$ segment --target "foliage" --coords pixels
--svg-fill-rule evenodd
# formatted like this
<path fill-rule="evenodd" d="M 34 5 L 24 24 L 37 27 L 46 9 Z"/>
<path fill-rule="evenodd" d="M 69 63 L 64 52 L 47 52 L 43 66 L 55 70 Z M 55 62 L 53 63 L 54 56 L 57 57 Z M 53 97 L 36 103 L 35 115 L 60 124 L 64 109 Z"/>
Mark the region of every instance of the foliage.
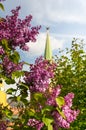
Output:
<path fill-rule="evenodd" d="M 4 11 L 5 10 L 3 4 L 1 2 L 6 1 L 4 0 L 0 0 L 0 4 L 0 9 Z"/>
<path fill-rule="evenodd" d="M 65 52 L 65 54 L 64 56 L 62 51 L 59 52 L 60 56 L 61 57 L 57 56 L 56 57 L 56 61 L 58 65 L 56 72 L 56 74 L 54 75 L 56 75 L 54 80 L 55 84 L 62 84 L 63 88 L 62 86 L 62 93 L 60 94 L 64 95 L 69 92 L 71 91 L 72 92 L 75 94 L 75 97 L 73 101 L 74 101 L 74 105 L 73 108 L 79 108 L 81 112 L 80 111 L 80 115 L 79 115 L 77 120 L 73 123 L 72 124 L 71 128 L 69 129 L 73 130 L 75 129 L 80 130 L 84 130 L 86 127 L 86 117 L 85 119 L 86 111 L 86 107 L 85 109 L 86 101 L 86 58 L 85 45 L 82 40 L 77 39 L 73 39 L 72 44 L 70 49 L 67 48 Z"/>
<path fill-rule="evenodd" d="M 0 78 L 4 80 L 7 84 L 15 84 L 17 88 L 9 88 L 6 93 L 10 95 L 9 99 L 9 103 L 6 107 L 2 106 L 1 110 L 1 114 L 2 116 L 4 112 L 4 116 L 6 123 L 8 120 L 8 123 L 4 124 L 7 128 L 10 124 L 11 121 L 12 125 L 9 127 L 11 127 L 15 130 L 35 130 L 35 129 L 39 130 L 43 129 L 44 130 L 57 130 L 60 128 L 70 128 L 70 124 L 76 119 L 79 113 L 79 110 L 75 110 L 72 106 L 72 101 L 74 97 L 74 93 L 67 93 L 63 96 L 64 95 L 60 95 L 62 87 L 61 84 L 63 85 L 61 81 L 58 80 L 61 78 L 58 78 L 59 74 L 59 70 L 58 69 L 61 63 L 60 61 L 59 66 L 53 61 L 46 60 L 41 57 L 36 59 L 35 64 L 31 64 L 29 70 L 25 71 L 23 71 L 23 66 L 26 62 L 21 62 L 20 56 L 16 49 L 18 47 L 23 50 L 27 51 L 28 49 L 26 43 L 27 42 L 31 41 L 35 41 L 38 33 L 38 31 L 40 27 L 31 27 L 30 22 L 32 18 L 32 15 L 28 16 L 23 20 L 19 19 L 18 16 L 19 11 L 20 7 L 18 7 L 14 10 L 12 10 L 12 16 L 8 16 L 0 22 Z M 16 115 L 13 110 L 13 108 L 11 108 L 12 104 L 13 104 L 17 112 Z M 30 93 L 30 100 L 28 97 L 28 90 Z M 1 117 L 1 125 L 3 125 L 3 121 Z M 6 129 L 4 126 L 4 130 Z"/>
<path fill-rule="evenodd" d="M 4 12 L 4 7 L 2 3 L 0 3 L 0 10 L 1 8 Z"/>

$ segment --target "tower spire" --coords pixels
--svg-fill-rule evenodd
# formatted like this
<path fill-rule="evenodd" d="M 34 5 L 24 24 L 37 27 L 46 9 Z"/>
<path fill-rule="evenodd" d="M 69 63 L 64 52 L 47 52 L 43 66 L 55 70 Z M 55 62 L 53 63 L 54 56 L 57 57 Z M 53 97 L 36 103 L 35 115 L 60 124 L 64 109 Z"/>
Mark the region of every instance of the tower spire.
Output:
<path fill-rule="evenodd" d="M 49 27 L 46 27 L 47 32 L 46 41 L 45 47 L 44 58 L 48 60 L 52 60 L 52 52 L 50 43 L 49 32 Z"/>

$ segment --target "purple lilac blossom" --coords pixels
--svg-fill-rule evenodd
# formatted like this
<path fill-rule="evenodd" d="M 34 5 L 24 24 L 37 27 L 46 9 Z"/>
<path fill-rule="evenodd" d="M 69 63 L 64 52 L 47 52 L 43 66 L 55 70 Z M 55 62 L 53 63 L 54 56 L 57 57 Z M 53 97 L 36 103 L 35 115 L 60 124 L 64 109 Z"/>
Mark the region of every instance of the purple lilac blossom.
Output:
<path fill-rule="evenodd" d="M 53 111 L 52 116 L 53 114 L 54 120 L 54 125 L 58 126 L 56 127 L 69 128 L 70 127 L 70 123 L 67 122 L 58 112 L 59 111 Z"/>
<path fill-rule="evenodd" d="M 7 128 L 7 127 L 4 121 L 0 121 L 0 130 L 6 130 Z"/>
<path fill-rule="evenodd" d="M 65 117 L 64 119 L 61 115 L 60 115 L 58 111 L 53 111 L 52 115 L 54 118 L 54 125 L 57 125 L 55 126 L 60 127 L 68 129 L 70 127 L 70 123 L 74 121 L 74 119 L 75 121 L 80 111 L 78 110 L 73 110 L 71 109 L 72 105 L 72 99 L 74 98 L 74 94 L 73 93 L 69 93 L 64 97 L 65 103 L 63 107 L 62 105 L 62 112 L 64 113 Z"/>
<path fill-rule="evenodd" d="M 58 126 L 55 124 L 53 124 L 53 130 L 59 130 Z"/>
<path fill-rule="evenodd" d="M 62 109 L 63 113 L 64 112 L 67 122 L 71 123 L 72 122 L 75 120 L 79 113 L 79 110 L 73 110 L 67 106 L 65 105 Z"/>
<path fill-rule="evenodd" d="M 3 55 L 5 52 L 2 46 L 0 46 L 0 55 Z"/>
<path fill-rule="evenodd" d="M 71 109 L 72 105 L 72 101 L 74 97 L 74 93 L 70 92 L 72 93 L 68 93 L 64 98 L 65 102 L 65 104 L 62 108 L 63 111 L 66 117 L 66 120 L 70 123 L 74 121 L 78 115 L 80 111 L 78 110 L 73 110 Z"/>
<path fill-rule="evenodd" d="M 27 16 L 26 17 L 26 18 L 22 20 L 18 18 L 19 14 L 20 6 L 18 7 L 15 8 L 17 9 L 10 11 L 12 12 L 12 16 L 6 16 L 6 17 L 4 20 L 3 18 L 1 22 L 0 20 L 0 40 L 4 39 L 3 38 L 8 40 L 9 42 L 9 46 L 11 46 L 13 50 L 14 49 L 16 48 L 14 47 L 19 47 L 23 50 L 27 51 L 30 48 L 25 44 L 30 41 L 34 42 L 36 41 L 36 37 L 39 32 L 37 31 L 41 28 L 37 26 L 38 27 L 31 27 L 31 24 L 30 23 L 32 19 L 32 16 L 31 15 Z"/>
<path fill-rule="evenodd" d="M 59 111 L 54 111 L 52 115 L 53 115 L 54 119 L 54 123 L 57 127 L 66 128 L 66 129 L 70 128 L 70 123 L 74 121 L 78 115 L 79 113 L 78 109 L 76 112 L 76 110 L 72 110 L 69 108 L 67 109 L 65 109 L 65 112 L 62 108 L 63 113 L 64 111 L 65 119 L 57 112 Z"/>
<path fill-rule="evenodd" d="M 11 73 L 17 71 L 18 70 L 22 70 L 23 66 L 23 64 L 25 63 L 21 62 L 17 64 L 14 63 L 10 60 L 9 59 L 6 55 L 3 60 L 2 67 L 3 65 L 3 69 L 5 73 L 5 74 L 11 76 Z"/>
<path fill-rule="evenodd" d="M 41 129 L 44 125 L 44 123 L 35 119 L 29 119 L 27 125 L 37 129 L 37 130 L 41 130 Z"/>
<path fill-rule="evenodd" d="M 59 93 L 60 95 L 61 89 L 61 85 L 57 85 L 57 87 L 53 88 L 52 87 L 52 91 L 48 96 L 46 104 L 49 105 L 57 106 L 55 99 L 57 96 L 58 98 Z"/>
<path fill-rule="evenodd" d="M 68 93 L 64 98 L 67 106 L 71 107 L 72 105 L 72 100 L 74 97 L 74 93 L 70 92 L 72 93 Z"/>
<path fill-rule="evenodd" d="M 54 71 L 56 67 L 57 66 L 53 63 L 48 62 L 50 61 L 45 60 L 41 57 L 35 61 L 35 64 L 30 66 L 30 71 L 28 74 L 27 72 L 24 79 L 26 83 L 30 86 L 30 91 L 33 92 L 44 92 L 49 88 L 50 80 L 50 79 L 54 77 Z"/>

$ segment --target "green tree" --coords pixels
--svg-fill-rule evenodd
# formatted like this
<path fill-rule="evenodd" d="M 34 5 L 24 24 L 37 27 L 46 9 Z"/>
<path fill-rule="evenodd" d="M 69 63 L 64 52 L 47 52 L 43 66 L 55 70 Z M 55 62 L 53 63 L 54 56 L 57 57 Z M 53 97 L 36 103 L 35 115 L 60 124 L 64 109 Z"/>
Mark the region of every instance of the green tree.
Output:
<path fill-rule="evenodd" d="M 65 54 L 64 56 L 63 51 L 59 51 L 60 56 L 56 56 L 56 61 L 58 65 L 57 70 L 55 76 L 55 81 L 53 81 L 57 84 L 61 84 L 63 86 L 62 89 L 62 95 L 64 95 L 69 92 L 74 92 L 75 96 L 74 101 L 74 108 L 78 108 L 80 110 L 80 114 L 77 120 L 74 123 L 73 122 L 71 127 L 70 130 L 85 130 L 86 126 L 86 106 L 85 108 L 86 104 L 86 56 L 85 47 L 86 47 L 82 40 L 77 39 L 73 39 L 71 46 L 71 47 L 69 50 L 67 47 L 65 51 L 64 49 Z"/>

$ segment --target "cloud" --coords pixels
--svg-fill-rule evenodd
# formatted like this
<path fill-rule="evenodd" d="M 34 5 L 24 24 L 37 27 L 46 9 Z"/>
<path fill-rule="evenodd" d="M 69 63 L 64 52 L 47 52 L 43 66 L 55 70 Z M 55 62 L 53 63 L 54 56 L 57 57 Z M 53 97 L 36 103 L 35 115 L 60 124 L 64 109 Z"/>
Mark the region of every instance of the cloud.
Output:
<path fill-rule="evenodd" d="M 70 22 L 75 23 L 73 22 L 80 23 L 86 23 L 86 0 L 64 0 L 66 1 L 62 0 L 36 0 L 30 1 L 32 0 L 26 0 L 21 2 L 22 8 L 23 8 L 25 13 L 31 13 L 33 16 L 35 20 L 35 23 L 36 21 L 39 25 L 39 23 L 43 25 L 43 24 L 46 25 L 52 22 L 67 22 L 72 23 Z M 34 6 L 33 4 L 34 2 Z"/>
<path fill-rule="evenodd" d="M 67 39 L 65 41 L 69 40 L 70 38 L 72 41 L 73 38 L 84 39 L 86 40 L 86 35 L 84 34 L 85 35 L 75 34 L 56 34 L 55 32 L 54 37 L 56 37 L 62 39 Z"/>
<path fill-rule="evenodd" d="M 49 39 L 50 37 L 50 42 L 52 50 L 52 52 L 53 52 L 59 49 L 59 48 L 62 49 L 63 49 L 64 46 L 67 46 L 64 44 L 67 44 L 68 47 L 68 43 L 70 45 L 72 40 L 74 39 L 72 38 L 86 39 L 85 37 L 86 37 L 85 35 L 76 35 L 64 34 L 60 34 L 52 33 L 48 36 L 50 36 Z M 31 42 L 27 43 L 27 44 L 29 47 L 29 52 L 24 55 L 26 55 L 32 58 L 31 59 L 33 58 L 31 57 L 35 57 L 43 55 L 44 53 L 46 41 L 46 33 L 40 33 L 37 38 L 37 41 L 35 43 Z"/>
<path fill-rule="evenodd" d="M 29 54 L 28 52 L 29 56 L 33 57 L 31 56 L 39 56 L 44 54 L 45 47 L 46 41 L 46 34 L 44 33 L 40 33 L 38 37 L 36 42 L 34 43 L 31 42 L 26 44 L 28 45 L 30 49 L 29 50 Z M 52 52 L 53 51 L 59 48 L 62 48 L 64 43 L 64 40 L 59 40 L 52 35 L 51 37 L 50 35 L 50 43 L 52 48 Z"/>

